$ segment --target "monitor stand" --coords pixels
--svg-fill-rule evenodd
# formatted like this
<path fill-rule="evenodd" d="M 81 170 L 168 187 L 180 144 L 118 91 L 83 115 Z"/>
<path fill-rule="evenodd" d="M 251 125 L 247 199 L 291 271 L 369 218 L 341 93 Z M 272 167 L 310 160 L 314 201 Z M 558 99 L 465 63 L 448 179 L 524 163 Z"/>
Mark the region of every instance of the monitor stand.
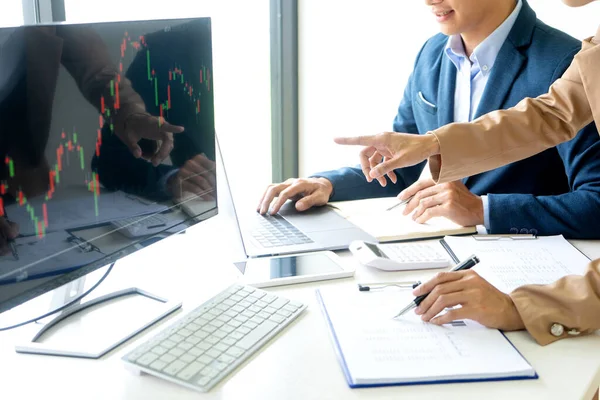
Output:
<path fill-rule="evenodd" d="M 101 357 L 140 332 L 181 307 L 181 301 L 171 301 L 139 288 L 133 287 L 115 291 L 89 300 L 85 299 L 70 306 L 53 317 L 50 321 L 33 323 L 33 338 L 29 341 L 15 346 L 15 350 L 20 353 L 67 356 L 96 359 Z M 54 290 L 52 295 L 50 310 L 54 310 L 84 293 L 86 275 Z M 44 315 L 46 311 L 37 315 Z"/>

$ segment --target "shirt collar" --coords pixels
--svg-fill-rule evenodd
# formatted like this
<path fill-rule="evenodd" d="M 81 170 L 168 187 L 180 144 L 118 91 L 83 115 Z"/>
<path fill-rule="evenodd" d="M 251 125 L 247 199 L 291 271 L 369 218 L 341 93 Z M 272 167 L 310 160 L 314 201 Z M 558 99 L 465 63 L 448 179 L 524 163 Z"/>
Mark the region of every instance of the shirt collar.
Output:
<path fill-rule="evenodd" d="M 517 0 L 517 5 L 513 11 L 504 22 L 481 43 L 475 49 L 469 58 L 475 68 L 485 76 L 490 73 L 499 52 L 514 25 L 522 7 L 522 0 Z M 445 49 L 445 53 L 459 71 L 462 63 L 462 60 L 466 58 L 466 53 L 462 39 L 459 35 L 451 35 L 448 39 Z"/>

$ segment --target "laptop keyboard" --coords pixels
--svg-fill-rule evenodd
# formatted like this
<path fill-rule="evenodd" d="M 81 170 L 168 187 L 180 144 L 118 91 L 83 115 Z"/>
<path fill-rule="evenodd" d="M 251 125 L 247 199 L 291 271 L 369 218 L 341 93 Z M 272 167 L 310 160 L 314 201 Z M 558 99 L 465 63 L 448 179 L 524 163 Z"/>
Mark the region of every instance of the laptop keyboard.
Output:
<path fill-rule="evenodd" d="M 257 242 L 264 247 L 276 247 L 299 244 L 314 243 L 311 239 L 290 223 L 278 214 L 274 215 L 262 215 L 257 213 L 256 218 L 257 222 L 252 231 L 252 235 Z"/>

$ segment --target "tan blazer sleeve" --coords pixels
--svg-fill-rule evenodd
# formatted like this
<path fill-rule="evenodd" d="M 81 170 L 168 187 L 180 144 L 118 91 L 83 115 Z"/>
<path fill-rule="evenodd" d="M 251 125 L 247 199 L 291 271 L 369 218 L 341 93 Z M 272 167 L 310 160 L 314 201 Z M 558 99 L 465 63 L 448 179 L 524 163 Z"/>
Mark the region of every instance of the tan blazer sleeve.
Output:
<path fill-rule="evenodd" d="M 563 338 L 573 336 L 567 332 L 574 330 L 584 335 L 600 329 L 600 260 L 596 260 L 590 264 L 584 276 L 567 276 L 550 285 L 529 285 L 521 287 L 512 292 L 510 296 L 518 309 L 526 328 L 539 344 L 545 345 Z M 549 331 L 554 323 L 564 326 L 564 333 L 559 336 L 555 336 Z"/>
<path fill-rule="evenodd" d="M 595 119 L 600 131 L 600 80 L 597 69 L 600 64 L 600 46 L 595 45 L 591 40 L 583 41 L 582 50 L 576 55 L 573 62 L 561 78 L 554 82 L 548 93 L 534 99 L 526 98 L 511 109 L 492 112 L 475 120 L 471 123 L 457 123 L 448 125 L 431 132 L 437 137 L 440 147 L 440 155 L 429 158 L 429 163 L 433 179 L 437 182 L 449 182 L 490 170 L 526 158 L 572 138 L 584 127 Z"/>

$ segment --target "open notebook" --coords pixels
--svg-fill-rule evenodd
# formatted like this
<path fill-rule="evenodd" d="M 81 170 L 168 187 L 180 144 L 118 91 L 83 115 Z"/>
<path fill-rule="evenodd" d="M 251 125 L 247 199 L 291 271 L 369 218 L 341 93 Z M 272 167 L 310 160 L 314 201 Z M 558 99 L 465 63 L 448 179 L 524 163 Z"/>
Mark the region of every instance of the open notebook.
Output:
<path fill-rule="evenodd" d="M 500 331 L 486 328 L 472 321 L 457 321 L 441 327 L 422 322 L 413 312 L 397 319 L 391 319 L 398 311 L 399 306 L 412 300 L 410 291 L 400 292 L 358 292 L 355 287 L 317 289 L 317 295 L 330 330 L 338 357 L 349 386 L 353 388 L 375 386 L 426 383 L 444 383 L 486 380 L 535 379 L 537 375 L 534 369 L 512 345 Z"/>
<path fill-rule="evenodd" d="M 420 224 L 413 221 L 410 215 L 406 216 L 402 214 L 405 206 L 399 206 L 389 211 L 386 210 L 399 202 L 396 197 L 380 198 L 328 203 L 332 208 L 349 221 L 374 237 L 380 242 L 385 242 L 428 238 L 433 237 L 442 237 L 446 235 L 452 235 L 473 234 L 477 232 L 475 227 L 463 227 L 443 217 L 434 217 L 424 224 Z"/>

